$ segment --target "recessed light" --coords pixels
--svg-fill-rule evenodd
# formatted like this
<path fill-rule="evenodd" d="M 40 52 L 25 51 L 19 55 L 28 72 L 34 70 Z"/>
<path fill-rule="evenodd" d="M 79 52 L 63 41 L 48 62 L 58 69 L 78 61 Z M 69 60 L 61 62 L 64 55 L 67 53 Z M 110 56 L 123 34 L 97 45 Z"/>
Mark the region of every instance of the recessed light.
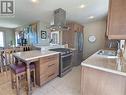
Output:
<path fill-rule="evenodd" d="M 80 8 L 85 8 L 85 5 L 83 4 L 78 7 Z"/>
<path fill-rule="evenodd" d="M 32 0 L 33 4 L 34 3 L 38 2 L 38 0 Z"/>
<path fill-rule="evenodd" d="M 87 18 L 91 19 L 94 19 L 94 16 L 90 16 Z"/>

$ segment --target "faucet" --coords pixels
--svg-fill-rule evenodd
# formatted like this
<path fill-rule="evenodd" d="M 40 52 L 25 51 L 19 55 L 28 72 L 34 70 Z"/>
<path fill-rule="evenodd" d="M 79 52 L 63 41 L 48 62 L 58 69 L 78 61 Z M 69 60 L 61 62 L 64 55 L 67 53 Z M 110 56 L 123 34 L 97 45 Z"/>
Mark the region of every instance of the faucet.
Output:
<path fill-rule="evenodd" d="M 52 39 L 48 42 L 51 43 L 53 42 L 53 39 Z"/>
<path fill-rule="evenodd" d="M 112 42 L 110 42 L 108 47 L 111 48 L 112 48 Z"/>
<path fill-rule="evenodd" d="M 120 40 L 118 40 L 116 41 L 117 45 L 117 48 L 116 53 L 117 51 L 117 56 L 121 56 L 121 51 L 120 44 Z"/>
<path fill-rule="evenodd" d="M 115 41 L 117 42 L 117 50 L 120 49 L 120 41 L 119 40 Z"/>
<path fill-rule="evenodd" d="M 111 42 L 110 42 L 108 47 L 111 48 L 116 45 L 116 55 L 120 55 L 121 50 L 120 47 L 120 40 L 115 40 L 117 41 L 111 40 Z"/>

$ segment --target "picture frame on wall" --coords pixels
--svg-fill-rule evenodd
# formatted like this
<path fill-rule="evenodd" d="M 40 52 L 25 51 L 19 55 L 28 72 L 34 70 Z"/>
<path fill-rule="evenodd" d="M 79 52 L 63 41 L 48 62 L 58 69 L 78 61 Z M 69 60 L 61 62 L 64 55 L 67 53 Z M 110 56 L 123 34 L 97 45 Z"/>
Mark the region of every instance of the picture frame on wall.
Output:
<path fill-rule="evenodd" d="M 47 32 L 42 30 L 41 31 L 41 39 L 46 39 L 47 37 Z"/>

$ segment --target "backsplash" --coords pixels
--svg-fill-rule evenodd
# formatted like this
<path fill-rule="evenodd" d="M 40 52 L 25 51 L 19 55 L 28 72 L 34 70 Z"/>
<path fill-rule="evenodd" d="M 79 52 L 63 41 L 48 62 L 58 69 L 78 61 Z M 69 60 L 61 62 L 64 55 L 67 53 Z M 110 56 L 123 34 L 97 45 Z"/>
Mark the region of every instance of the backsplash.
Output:
<path fill-rule="evenodd" d="M 123 50 L 122 48 L 123 57 L 126 61 L 126 40 L 125 42 Z"/>
<path fill-rule="evenodd" d="M 108 48 L 112 48 L 116 50 L 117 50 L 118 45 L 117 42 L 119 40 L 112 40 L 106 39 L 106 42 L 105 47 Z"/>

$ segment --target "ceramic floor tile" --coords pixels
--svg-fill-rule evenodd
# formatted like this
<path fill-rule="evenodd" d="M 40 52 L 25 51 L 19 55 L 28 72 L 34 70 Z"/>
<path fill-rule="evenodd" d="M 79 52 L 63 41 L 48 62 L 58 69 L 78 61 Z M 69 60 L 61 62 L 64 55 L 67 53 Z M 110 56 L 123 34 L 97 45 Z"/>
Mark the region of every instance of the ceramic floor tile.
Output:
<path fill-rule="evenodd" d="M 71 71 L 63 77 L 61 78 L 58 77 L 54 79 L 48 83 L 41 87 L 39 87 L 33 88 L 33 94 L 31 95 L 80 95 L 80 65 L 79 67 L 75 67 L 71 70 L 73 71 Z M 0 72 L 0 95 L 16 95 L 16 90 L 14 89 L 13 91 L 11 88 L 10 76 L 10 72 L 9 72 L 2 74 Z M 26 95 L 26 93 L 24 89 L 22 87 L 21 91 L 21 95 Z"/>

